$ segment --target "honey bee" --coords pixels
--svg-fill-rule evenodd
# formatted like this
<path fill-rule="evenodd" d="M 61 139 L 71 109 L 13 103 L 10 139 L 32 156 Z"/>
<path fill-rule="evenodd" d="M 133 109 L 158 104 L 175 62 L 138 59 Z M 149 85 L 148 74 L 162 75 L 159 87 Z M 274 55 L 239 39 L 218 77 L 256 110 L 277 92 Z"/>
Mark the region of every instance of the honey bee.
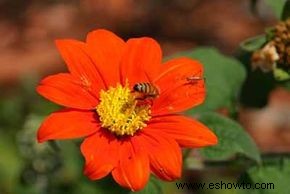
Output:
<path fill-rule="evenodd" d="M 159 91 L 157 87 L 152 84 L 148 82 L 143 82 L 141 83 L 136 83 L 133 87 L 133 92 L 137 93 L 136 99 L 138 100 L 153 99 L 159 96 Z"/>

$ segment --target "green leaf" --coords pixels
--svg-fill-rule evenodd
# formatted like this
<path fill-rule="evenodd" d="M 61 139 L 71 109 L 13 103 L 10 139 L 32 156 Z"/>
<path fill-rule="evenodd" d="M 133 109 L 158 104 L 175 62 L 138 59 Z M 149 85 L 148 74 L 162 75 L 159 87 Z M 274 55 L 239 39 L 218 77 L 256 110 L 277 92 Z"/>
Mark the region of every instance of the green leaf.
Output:
<path fill-rule="evenodd" d="M 285 81 L 290 79 L 290 74 L 284 70 L 280 68 L 275 67 L 273 71 L 274 77 L 277 81 Z"/>
<path fill-rule="evenodd" d="M 164 193 L 162 191 L 161 182 L 156 179 L 156 178 L 152 176 L 151 175 L 150 180 L 144 189 L 138 192 L 130 192 L 130 194 L 160 194 Z"/>
<path fill-rule="evenodd" d="M 61 154 L 61 158 L 63 161 L 63 168 L 61 172 L 59 173 L 62 173 L 61 177 L 65 177 L 68 180 L 74 180 L 76 181 L 79 177 L 81 175 L 83 162 L 81 158 L 78 146 L 75 142 L 69 141 L 60 141 L 56 143 L 60 146 L 59 147 Z"/>
<path fill-rule="evenodd" d="M 204 67 L 206 87 L 207 93 L 205 103 L 197 107 L 190 111 L 190 113 L 203 112 L 211 110 L 215 110 L 220 108 L 229 107 L 232 102 L 236 97 L 239 90 L 244 80 L 246 75 L 245 70 L 242 64 L 238 61 L 233 58 L 222 55 L 220 52 L 213 48 L 204 47 L 200 48 L 187 52 L 183 52 L 173 56 L 174 57 L 184 56 L 201 61 Z"/>
<path fill-rule="evenodd" d="M 252 52 L 257 50 L 261 48 L 266 42 L 266 36 L 264 35 L 260 35 L 258 36 L 252 37 L 248 39 L 247 39 L 240 44 L 241 49 L 248 52 Z"/>
<path fill-rule="evenodd" d="M 231 158 L 237 155 L 241 155 L 253 160 L 259 163 L 261 159 L 260 158 L 260 153 L 253 140 L 243 128 L 236 122 L 228 118 L 222 116 L 216 113 L 202 113 L 199 120 L 211 129 L 217 135 L 218 139 L 218 145 L 201 149 L 201 153 L 206 159 L 211 160 L 226 160 Z"/>
<path fill-rule="evenodd" d="M 287 0 L 284 6 L 282 14 L 282 20 L 285 20 L 289 18 L 290 16 L 290 0 Z"/>
<path fill-rule="evenodd" d="M 275 36 L 275 27 L 269 27 L 265 29 L 266 39 L 267 42 L 271 41 Z"/>
<path fill-rule="evenodd" d="M 17 148 L 15 144 L 15 139 L 10 137 L 6 133 L 2 132 L 6 130 L 0 127 L 0 151 L 1 155 L 0 164 L 0 190 L 1 192 L 1 188 L 8 191 L 13 193 L 12 190 L 13 190 L 15 185 L 18 183 L 21 169 L 22 169 L 24 161 L 23 161 L 19 155 Z"/>
<path fill-rule="evenodd" d="M 79 194 L 81 193 L 88 194 L 103 193 L 107 191 L 100 189 L 93 184 L 89 183 L 91 182 L 86 182 L 82 181 L 82 182 L 79 181 L 78 183 L 73 190 L 74 190 L 73 194 Z"/>
<path fill-rule="evenodd" d="M 278 19 L 280 19 L 282 15 L 283 8 L 285 4 L 286 0 L 267 0 L 265 1 L 267 5 L 271 7 L 274 13 Z"/>
<path fill-rule="evenodd" d="M 21 96 L 11 96 L 11 97 L 3 99 L 0 99 L 0 126 L 5 126 L 6 130 L 7 128 L 12 129 L 19 129 L 23 123 L 25 119 L 25 109 L 23 99 L 22 100 Z M 12 131 L 6 131 L 9 133 Z"/>
<path fill-rule="evenodd" d="M 270 164 L 266 164 L 262 166 L 256 166 L 249 169 L 244 176 L 243 175 L 239 182 L 249 183 L 252 184 L 259 183 L 260 188 L 262 186 L 266 188 L 264 189 L 246 190 L 240 189 L 242 190 L 238 190 L 238 194 L 244 194 L 248 193 L 253 194 L 288 194 L 290 190 L 289 179 L 290 181 L 290 160 L 288 159 L 281 159 L 275 163 Z"/>
<path fill-rule="evenodd" d="M 116 182 L 113 178 L 112 176 L 107 176 L 99 180 L 94 183 L 96 187 L 95 188 L 95 192 L 90 194 L 99 194 L 97 193 L 104 194 L 117 194 L 115 193 L 122 194 L 129 194 L 130 192 L 130 190 L 120 186 Z M 90 180 L 90 184 L 92 183 Z M 74 194 L 78 194 L 80 193 L 76 193 Z"/>

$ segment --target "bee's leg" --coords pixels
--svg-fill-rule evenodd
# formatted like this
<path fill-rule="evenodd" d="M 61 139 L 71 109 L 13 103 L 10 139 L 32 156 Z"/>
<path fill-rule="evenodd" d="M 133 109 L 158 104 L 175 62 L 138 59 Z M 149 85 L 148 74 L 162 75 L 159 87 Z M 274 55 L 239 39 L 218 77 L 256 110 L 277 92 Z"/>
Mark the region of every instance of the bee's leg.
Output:
<path fill-rule="evenodd" d="M 135 100 L 137 100 L 142 101 L 146 99 L 146 97 L 136 97 Z"/>
<path fill-rule="evenodd" d="M 148 98 L 144 99 L 145 104 L 152 106 L 153 104 L 153 102 L 154 98 L 150 97 L 146 97 Z"/>
<path fill-rule="evenodd" d="M 133 93 L 135 100 L 143 100 L 147 97 L 146 96 L 140 93 L 133 91 L 130 92 Z"/>
<path fill-rule="evenodd" d="M 134 111 L 137 104 L 137 101 L 135 101 L 131 108 L 128 110 L 125 111 L 129 114 L 132 114 L 133 110 Z"/>
<path fill-rule="evenodd" d="M 146 105 L 147 104 L 146 100 L 148 100 L 143 98 L 141 99 L 137 99 L 137 101 L 136 101 L 138 106 Z"/>

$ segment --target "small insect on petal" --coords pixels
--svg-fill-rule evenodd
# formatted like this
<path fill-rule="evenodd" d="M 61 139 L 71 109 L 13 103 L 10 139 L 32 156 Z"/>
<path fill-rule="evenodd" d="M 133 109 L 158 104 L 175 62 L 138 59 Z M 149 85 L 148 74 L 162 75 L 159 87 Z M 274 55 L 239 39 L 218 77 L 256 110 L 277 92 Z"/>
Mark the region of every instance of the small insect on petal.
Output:
<path fill-rule="evenodd" d="M 205 78 L 201 76 L 190 76 L 186 78 L 187 83 L 194 84 L 201 80 L 205 80 Z"/>

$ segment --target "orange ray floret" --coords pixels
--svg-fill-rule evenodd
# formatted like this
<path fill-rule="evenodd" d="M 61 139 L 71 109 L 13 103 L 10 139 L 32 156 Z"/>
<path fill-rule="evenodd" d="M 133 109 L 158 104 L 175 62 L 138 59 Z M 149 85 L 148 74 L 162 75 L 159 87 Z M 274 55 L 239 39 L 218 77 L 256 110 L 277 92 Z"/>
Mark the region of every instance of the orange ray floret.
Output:
<path fill-rule="evenodd" d="M 111 173 L 117 183 L 134 191 L 138 191 L 145 187 L 151 173 L 163 180 L 170 181 L 180 178 L 182 166 L 181 147 L 195 148 L 213 145 L 217 144 L 217 137 L 204 125 L 193 119 L 177 114 L 203 102 L 205 97 L 204 79 L 198 79 L 190 82 L 189 77 L 202 77 L 203 73 L 202 65 L 197 61 L 186 58 L 179 58 L 168 61 L 162 64 L 162 54 L 159 44 L 153 39 L 147 37 L 130 39 L 126 42 L 108 30 L 96 30 L 89 33 L 85 42 L 73 40 L 56 40 L 57 47 L 67 65 L 69 72 L 50 76 L 42 80 L 37 88 L 38 93 L 49 100 L 65 107 L 64 109 L 51 114 L 48 118 L 44 120 L 38 131 L 37 138 L 40 143 L 48 140 L 76 138 L 85 137 L 81 147 L 81 151 L 85 159 L 84 174 L 92 180 L 98 180 Z M 158 89 L 158 95 L 148 95 L 151 86 Z M 141 88 L 136 92 L 133 87 L 139 83 Z"/>

